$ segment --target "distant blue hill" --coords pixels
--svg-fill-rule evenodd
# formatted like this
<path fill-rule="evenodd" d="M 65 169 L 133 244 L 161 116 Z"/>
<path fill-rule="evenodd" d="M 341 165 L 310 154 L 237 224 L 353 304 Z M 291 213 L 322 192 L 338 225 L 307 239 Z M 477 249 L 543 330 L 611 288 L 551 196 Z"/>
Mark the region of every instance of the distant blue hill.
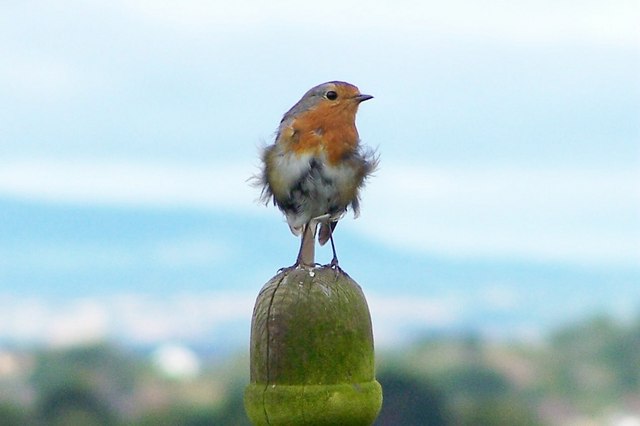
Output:
<path fill-rule="evenodd" d="M 57 298 L 89 296 L 106 296 L 122 292 L 133 292 L 161 296 L 184 292 L 235 291 L 256 292 L 280 267 L 292 264 L 299 245 L 282 219 L 192 209 L 124 208 L 90 205 L 70 205 L 0 199 L 0 294 Z M 470 327 L 476 322 L 503 322 L 516 321 L 543 324 L 567 319 L 583 310 L 599 310 L 616 311 L 640 306 L 640 267 L 623 266 L 590 266 L 508 259 L 465 259 L 398 251 L 362 239 L 343 225 L 336 229 L 336 242 L 341 263 L 345 270 L 361 284 L 366 294 L 415 297 L 461 296 L 471 299 L 472 310 L 466 317 Z M 497 309 L 485 305 L 481 292 L 497 286 L 520 296 L 519 309 Z M 331 253 L 326 247 L 319 250 L 318 260 L 328 261 Z"/>

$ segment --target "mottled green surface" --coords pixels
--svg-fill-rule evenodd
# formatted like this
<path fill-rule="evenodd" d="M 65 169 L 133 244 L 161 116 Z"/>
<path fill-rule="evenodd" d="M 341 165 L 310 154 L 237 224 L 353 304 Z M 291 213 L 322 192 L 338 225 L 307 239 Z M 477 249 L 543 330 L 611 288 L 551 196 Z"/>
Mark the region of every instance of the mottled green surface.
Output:
<path fill-rule="evenodd" d="M 358 384 L 316 385 L 272 385 L 265 388 L 264 384 L 250 384 L 245 391 L 245 405 L 248 414 L 254 425 L 351 425 L 356 426 L 371 425 L 375 419 L 381 406 L 382 400 L 382 393 L 380 385 L 377 381 L 373 380 L 369 382 Z"/>
<path fill-rule="evenodd" d="M 254 425 L 328 425 L 332 424 L 353 425 L 371 425 L 381 406 L 382 395 L 380 386 L 374 376 L 374 355 L 371 322 L 367 304 L 359 285 L 346 274 L 328 267 L 311 269 L 295 269 L 279 273 L 264 286 L 257 299 L 253 314 L 251 336 L 251 382 L 245 393 L 245 408 Z"/>

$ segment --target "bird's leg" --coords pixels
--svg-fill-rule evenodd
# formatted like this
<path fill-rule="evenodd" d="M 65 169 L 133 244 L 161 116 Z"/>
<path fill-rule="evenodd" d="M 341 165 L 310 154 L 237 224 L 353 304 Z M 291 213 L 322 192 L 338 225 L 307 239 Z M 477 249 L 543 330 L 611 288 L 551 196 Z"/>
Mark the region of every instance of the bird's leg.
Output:
<path fill-rule="evenodd" d="M 329 220 L 330 220 L 331 216 L 329 213 L 322 215 L 314 218 L 311 220 L 317 223 L 324 223 L 324 226 L 328 226 L 329 227 L 330 235 L 331 237 L 331 228 Z M 333 252 L 333 259 L 330 265 L 334 265 L 334 260 L 336 265 L 337 265 L 337 261 L 334 244 L 333 245 L 333 240 L 331 239 L 332 248 Z"/>
<path fill-rule="evenodd" d="M 331 224 L 329 220 L 331 216 L 330 214 L 324 214 L 326 215 L 319 216 L 313 219 L 313 220 L 325 222 L 325 226 L 327 226 L 329 231 L 329 237 L 331 245 L 333 257 L 329 265 L 337 271 L 339 270 L 342 271 L 339 266 L 339 262 L 337 256 L 334 242 L 333 237 L 333 230 Z"/>
<path fill-rule="evenodd" d="M 316 220 L 312 218 L 305 226 L 303 233 L 299 252 L 296 261 L 295 266 L 311 267 L 315 267 L 315 237 L 317 225 L 318 224 Z"/>
<path fill-rule="evenodd" d="M 277 273 L 287 272 L 299 267 L 308 268 L 312 268 L 318 265 L 314 262 L 315 246 L 315 234 L 317 223 L 313 219 L 305 225 L 302 234 L 300 248 L 295 263 L 291 266 L 280 268 Z"/>
<path fill-rule="evenodd" d="M 338 266 L 338 261 L 336 252 L 333 238 L 332 231 L 330 231 L 330 241 L 333 254 L 332 260 L 331 261 L 331 265 L 334 266 Z"/>
<path fill-rule="evenodd" d="M 333 230 L 329 226 L 331 249 L 332 247 L 333 256 L 331 261 L 330 264 L 332 268 L 336 269 L 336 271 L 342 271 L 342 269 L 340 268 L 335 248 L 333 237 Z"/>

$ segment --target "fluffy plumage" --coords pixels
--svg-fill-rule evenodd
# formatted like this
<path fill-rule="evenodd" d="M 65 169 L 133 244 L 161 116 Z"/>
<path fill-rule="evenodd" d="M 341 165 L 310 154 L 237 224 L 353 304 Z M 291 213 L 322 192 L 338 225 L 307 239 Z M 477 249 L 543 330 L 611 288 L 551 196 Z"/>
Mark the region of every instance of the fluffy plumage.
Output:
<path fill-rule="evenodd" d="M 263 169 L 258 181 L 262 188 L 262 201 L 272 200 L 285 215 L 291 231 L 296 235 L 304 235 L 307 228 L 312 225 L 311 235 L 315 236 L 315 219 L 321 217 L 322 227 L 319 238 L 320 244 L 327 243 L 338 221 L 350 207 L 357 218 L 359 211 L 360 190 L 366 179 L 376 168 L 378 161 L 372 150 L 362 148 L 355 124 L 355 118 L 359 103 L 372 97 L 360 94 L 357 87 L 345 82 L 328 82 L 312 88 L 285 114 L 280 124 L 274 144 L 266 147 L 262 153 Z"/>

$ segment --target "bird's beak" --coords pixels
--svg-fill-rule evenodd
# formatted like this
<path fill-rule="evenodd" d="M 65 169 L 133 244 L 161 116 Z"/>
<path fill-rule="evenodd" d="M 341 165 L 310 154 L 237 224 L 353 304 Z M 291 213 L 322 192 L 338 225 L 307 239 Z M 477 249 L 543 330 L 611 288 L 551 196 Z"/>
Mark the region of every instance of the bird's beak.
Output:
<path fill-rule="evenodd" d="M 356 96 L 355 97 L 356 101 L 359 103 L 373 98 L 373 96 L 365 94 L 360 94 Z"/>

